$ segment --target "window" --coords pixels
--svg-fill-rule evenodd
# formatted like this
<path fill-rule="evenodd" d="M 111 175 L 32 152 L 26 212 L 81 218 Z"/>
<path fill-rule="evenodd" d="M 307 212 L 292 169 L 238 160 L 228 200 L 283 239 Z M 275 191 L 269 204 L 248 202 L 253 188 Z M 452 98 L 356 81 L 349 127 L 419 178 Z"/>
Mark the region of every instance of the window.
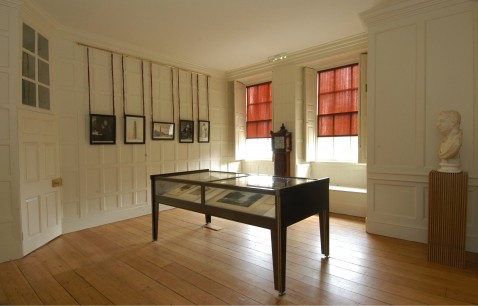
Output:
<path fill-rule="evenodd" d="M 49 60 L 49 43 L 46 38 L 24 23 L 23 25 L 22 58 L 22 104 L 47 110 L 50 110 L 50 83 Z"/>
<path fill-rule="evenodd" d="M 272 104 L 272 82 L 264 83 L 247 87 L 247 116 L 246 120 L 247 128 L 247 139 L 260 138 L 270 138 L 270 132 L 272 129 L 272 112 L 271 108 Z"/>
<path fill-rule="evenodd" d="M 317 133 L 318 137 L 317 146 L 317 155 L 319 160 L 344 161 L 357 162 L 358 158 L 358 137 L 359 81 L 359 68 L 358 64 L 345 66 L 318 72 L 318 110 Z"/>
<path fill-rule="evenodd" d="M 246 159 L 253 160 L 271 160 L 272 156 L 270 136 L 270 132 L 272 129 L 272 82 L 265 83 L 249 86 L 247 87 L 246 116 Z"/>

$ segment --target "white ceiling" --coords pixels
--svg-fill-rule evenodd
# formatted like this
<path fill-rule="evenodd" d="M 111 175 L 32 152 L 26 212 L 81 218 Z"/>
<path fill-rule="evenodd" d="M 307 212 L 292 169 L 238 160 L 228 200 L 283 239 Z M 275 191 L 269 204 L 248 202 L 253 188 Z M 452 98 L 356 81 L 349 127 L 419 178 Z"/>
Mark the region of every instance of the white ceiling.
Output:
<path fill-rule="evenodd" d="M 175 59 L 192 65 L 220 71 L 228 71 L 250 65 L 267 61 L 268 57 L 281 53 L 298 51 L 343 38 L 366 32 L 366 28 L 358 14 L 375 6 L 392 0 L 33 0 L 34 3 L 45 11 L 59 23 L 65 27 L 92 33 L 124 42 L 156 54 L 161 58 Z"/>

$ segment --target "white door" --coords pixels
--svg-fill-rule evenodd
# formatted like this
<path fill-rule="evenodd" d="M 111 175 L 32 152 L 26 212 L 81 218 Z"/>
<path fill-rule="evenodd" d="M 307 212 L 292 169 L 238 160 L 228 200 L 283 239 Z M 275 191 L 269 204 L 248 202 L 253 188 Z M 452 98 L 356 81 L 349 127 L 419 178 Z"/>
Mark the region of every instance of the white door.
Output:
<path fill-rule="evenodd" d="M 55 115 L 40 112 L 21 109 L 18 116 L 19 155 L 22 232 L 23 242 L 23 255 L 27 254 L 48 242 L 61 234 L 61 187 L 52 187 L 52 180 L 59 178 L 60 173 L 59 164 L 59 144 L 57 122 Z"/>

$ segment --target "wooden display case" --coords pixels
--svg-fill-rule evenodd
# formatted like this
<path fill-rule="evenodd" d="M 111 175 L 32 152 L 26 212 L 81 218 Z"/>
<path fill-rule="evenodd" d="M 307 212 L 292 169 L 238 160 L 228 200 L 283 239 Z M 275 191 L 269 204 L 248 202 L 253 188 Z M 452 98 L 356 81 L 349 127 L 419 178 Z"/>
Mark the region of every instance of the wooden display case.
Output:
<path fill-rule="evenodd" d="M 159 204 L 164 204 L 205 214 L 206 225 L 210 223 L 213 216 L 270 229 L 273 261 L 274 279 L 274 287 L 281 295 L 285 293 L 286 249 L 287 227 L 318 213 L 320 220 L 321 251 L 325 256 L 329 256 L 329 178 L 316 179 L 259 175 L 203 170 L 192 171 L 155 175 L 151 176 L 152 195 L 153 203 L 152 208 L 153 240 L 158 240 L 158 222 Z"/>

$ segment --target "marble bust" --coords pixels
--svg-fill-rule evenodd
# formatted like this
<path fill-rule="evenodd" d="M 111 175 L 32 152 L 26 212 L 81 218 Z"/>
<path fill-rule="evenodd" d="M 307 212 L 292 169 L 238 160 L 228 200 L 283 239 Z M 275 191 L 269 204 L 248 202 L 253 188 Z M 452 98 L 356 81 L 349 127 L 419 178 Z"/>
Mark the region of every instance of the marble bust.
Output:
<path fill-rule="evenodd" d="M 438 154 L 440 160 L 438 172 L 456 173 L 461 172 L 461 164 L 459 152 L 462 144 L 462 130 L 460 129 L 461 115 L 456 111 L 451 110 L 440 112 L 438 115 L 436 124 L 438 131 L 443 135 Z"/>

